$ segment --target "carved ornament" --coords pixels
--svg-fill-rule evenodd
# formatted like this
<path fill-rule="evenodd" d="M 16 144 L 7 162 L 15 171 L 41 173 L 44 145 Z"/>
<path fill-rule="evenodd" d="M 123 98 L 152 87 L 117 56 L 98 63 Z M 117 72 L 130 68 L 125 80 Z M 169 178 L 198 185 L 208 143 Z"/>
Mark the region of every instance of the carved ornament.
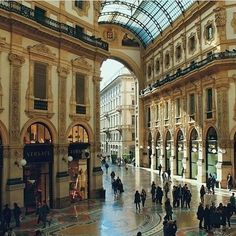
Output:
<path fill-rule="evenodd" d="M 226 24 L 226 13 L 225 8 L 221 7 L 217 7 L 219 8 L 214 9 L 215 15 L 215 22 L 217 27 L 224 27 Z"/>
<path fill-rule="evenodd" d="M 22 65 L 25 61 L 24 57 L 23 56 L 12 53 L 9 53 L 9 54 L 8 58 L 11 64 L 15 66 L 22 66 Z"/>
<path fill-rule="evenodd" d="M 84 70 L 89 71 L 92 69 L 92 66 L 86 61 L 84 56 L 80 56 L 75 59 L 71 61 L 74 68 L 75 66 L 76 68 Z"/>
<path fill-rule="evenodd" d="M 57 71 L 60 77 L 66 78 L 69 73 L 69 68 L 67 67 L 59 66 L 57 69 Z"/>
<path fill-rule="evenodd" d="M 56 54 L 55 54 L 51 51 L 49 47 L 42 43 L 43 44 L 39 44 L 32 46 L 28 46 L 28 51 L 31 53 L 35 53 L 33 54 L 45 56 L 49 58 L 54 59 L 56 58 Z"/>

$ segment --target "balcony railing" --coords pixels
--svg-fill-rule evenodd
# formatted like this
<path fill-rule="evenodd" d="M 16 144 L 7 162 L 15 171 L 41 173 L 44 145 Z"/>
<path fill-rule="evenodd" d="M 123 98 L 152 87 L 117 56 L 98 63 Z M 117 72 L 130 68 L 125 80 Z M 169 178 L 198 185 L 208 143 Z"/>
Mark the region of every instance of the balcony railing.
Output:
<path fill-rule="evenodd" d="M 196 62 L 192 64 L 188 67 L 182 70 L 180 68 L 175 74 L 166 76 L 164 79 L 158 81 L 153 84 L 149 84 L 146 88 L 140 91 L 140 94 L 141 96 L 149 93 L 164 85 L 177 79 L 189 73 L 201 68 L 210 63 L 213 61 L 228 59 L 232 58 L 236 58 L 236 51 L 234 48 L 233 51 L 226 50 L 225 52 L 221 52 L 212 54 L 206 58 L 198 62 Z"/>
<path fill-rule="evenodd" d="M 78 39 L 93 46 L 98 47 L 100 48 L 108 51 L 108 43 L 107 43 L 103 41 L 99 38 L 95 38 L 94 36 L 90 36 L 82 32 L 78 32 L 75 28 L 63 23 L 54 20 L 47 17 L 40 17 L 35 14 L 35 10 L 32 9 L 23 5 L 18 2 L 14 1 L 0 1 L 0 9 L 6 10 L 6 11 L 15 13 L 34 21 L 41 24 L 48 28 L 49 28 L 58 32 L 61 32 Z"/>

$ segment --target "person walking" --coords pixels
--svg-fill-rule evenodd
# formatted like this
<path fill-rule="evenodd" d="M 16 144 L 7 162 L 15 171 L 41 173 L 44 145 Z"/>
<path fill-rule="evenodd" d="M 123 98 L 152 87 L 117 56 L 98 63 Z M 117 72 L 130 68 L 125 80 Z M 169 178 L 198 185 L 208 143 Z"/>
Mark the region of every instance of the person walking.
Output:
<path fill-rule="evenodd" d="M 168 197 L 165 202 L 165 208 L 166 214 L 165 218 L 169 221 L 169 220 L 173 220 L 172 219 L 173 210 L 171 205 L 170 200 Z"/>
<path fill-rule="evenodd" d="M 229 173 L 227 177 L 227 186 L 230 192 L 232 190 L 233 186 L 233 179 L 230 173 Z"/>
<path fill-rule="evenodd" d="M 106 174 L 108 174 L 108 171 L 109 165 L 106 161 L 105 166 L 106 170 Z"/>
<path fill-rule="evenodd" d="M 161 175 L 162 165 L 160 164 L 158 167 L 159 173 L 159 178 Z"/>
<path fill-rule="evenodd" d="M 197 218 L 199 221 L 199 229 L 203 229 L 202 223 L 204 218 L 204 209 L 203 204 L 204 203 L 200 202 L 198 207 L 197 214 Z"/>
<path fill-rule="evenodd" d="M 141 199 L 139 191 L 137 190 L 134 197 L 134 202 L 136 206 L 136 213 L 138 209 L 139 211 L 140 213 L 140 204 L 141 200 L 140 197 Z"/>
<path fill-rule="evenodd" d="M 152 203 L 153 202 L 155 202 L 155 198 L 156 188 L 155 182 L 153 180 L 151 187 Z"/>
<path fill-rule="evenodd" d="M 236 213 L 236 204 L 235 193 L 232 193 L 231 197 L 230 198 L 230 202 L 233 212 Z"/>
<path fill-rule="evenodd" d="M 143 189 L 142 188 L 141 195 L 142 207 L 144 207 L 146 199 L 146 191 Z"/>
<path fill-rule="evenodd" d="M 8 205 L 9 204 L 6 204 L 2 214 L 3 220 L 3 227 L 7 229 L 11 228 L 10 227 L 11 215 L 11 211 Z"/>
<path fill-rule="evenodd" d="M 13 214 L 15 221 L 15 225 L 16 227 L 20 227 L 20 219 L 21 213 L 22 213 L 20 208 L 17 203 L 14 203 Z"/>
<path fill-rule="evenodd" d="M 200 199 L 203 204 L 204 204 L 204 197 L 206 193 L 204 185 L 202 185 L 200 189 Z"/>
<path fill-rule="evenodd" d="M 47 227 L 46 226 L 47 221 L 49 225 L 50 227 L 51 221 L 47 219 L 49 218 L 47 218 L 50 211 L 50 210 L 46 202 L 47 201 L 43 201 L 43 205 L 41 206 L 40 211 L 41 219 L 43 223 L 43 228 Z"/>

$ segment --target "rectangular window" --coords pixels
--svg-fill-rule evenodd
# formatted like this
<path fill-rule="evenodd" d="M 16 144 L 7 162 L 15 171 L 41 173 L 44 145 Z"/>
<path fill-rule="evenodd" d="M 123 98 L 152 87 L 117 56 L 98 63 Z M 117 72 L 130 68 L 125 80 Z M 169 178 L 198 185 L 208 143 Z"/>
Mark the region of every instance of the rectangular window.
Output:
<path fill-rule="evenodd" d="M 76 104 L 81 104 L 85 105 L 85 79 L 83 75 L 77 73 L 76 76 Z"/>
<path fill-rule="evenodd" d="M 136 124 L 135 123 L 135 115 L 132 115 L 132 125 Z"/>
<path fill-rule="evenodd" d="M 47 73 L 47 65 L 42 63 L 35 63 L 34 66 L 34 97 L 36 98 L 43 99 L 47 99 L 46 91 Z"/>
<path fill-rule="evenodd" d="M 149 106 L 147 114 L 147 124 L 149 128 L 151 126 L 150 122 L 151 124 L 151 110 Z"/>
<path fill-rule="evenodd" d="M 132 133 L 132 141 L 135 141 L 135 133 Z"/>
<path fill-rule="evenodd" d="M 169 107 L 168 100 L 165 104 L 165 119 L 167 120 L 169 117 Z"/>
<path fill-rule="evenodd" d="M 213 28 L 212 24 L 211 24 L 207 26 L 206 29 L 206 38 L 207 40 L 211 40 L 213 37 Z"/>
<path fill-rule="evenodd" d="M 160 109 L 159 105 L 156 106 L 156 110 L 157 114 L 156 112 L 157 117 L 157 121 L 161 120 L 160 119 Z"/>
<path fill-rule="evenodd" d="M 192 92 L 192 94 L 190 94 L 189 99 L 189 111 L 190 121 L 196 120 L 195 119 L 195 96 Z"/>
<path fill-rule="evenodd" d="M 212 88 L 210 88 L 206 90 L 207 94 L 207 99 L 206 97 L 207 101 L 207 103 L 206 106 L 207 104 L 206 111 L 208 120 L 210 118 L 212 118 L 213 100 L 212 93 Z"/>
<path fill-rule="evenodd" d="M 176 123 L 179 123 L 180 122 L 181 110 L 181 102 L 180 98 L 177 98 L 176 101 Z"/>

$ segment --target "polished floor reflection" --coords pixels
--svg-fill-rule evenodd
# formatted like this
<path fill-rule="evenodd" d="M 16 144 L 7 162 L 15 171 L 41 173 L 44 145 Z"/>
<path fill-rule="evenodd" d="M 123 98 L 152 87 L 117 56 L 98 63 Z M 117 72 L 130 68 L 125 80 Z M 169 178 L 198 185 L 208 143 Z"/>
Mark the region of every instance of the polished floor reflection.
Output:
<path fill-rule="evenodd" d="M 106 192 L 106 197 L 105 201 L 101 200 L 94 200 L 82 201 L 68 208 L 60 210 L 52 210 L 50 214 L 52 221 L 51 226 L 43 230 L 41 226 L 36 224 L 36 216 L 27 217 L 23 220 L 21 228 L 17 231 L 17 235 L 34 235 L 35 230 L 41 229 L 45 235 L 53 235 L 68 236 L 72 235 L 103 236 L 135 236 L 139 230 L 146 236 L 162 235 L 162 225 L 164 213 L 163 205 L 157 205 L 151 201 L 150 187 L 152 180 L 162 187 L 162 183 L 155 171 L 151 172 L 147 169 L 142 169 L 129 166 L 127 171 L 124 167 L 110 166 L 108 173 L 104 170 L 103 181 Z M 187 183 L 193 195 L 191 205 L 191 209 L 174 209 L 174 217 L 177 221 L 178 229 L 177 235 L 185 235 L 189 236 L 200 235 L 208 235 L 204 231 L 199 231 L 198 226 L 198 221 L 196 218 L 196 212 L 199 202 L 199 191 L 200 185 L 197 181 L 183 180 L 179 176 L 173 179 L 172 185 L 176 183 Z M 116 177 L 119 176 L 123 183 L 124 187 L 124 193 L 115 198 L 111 185 L 111 181 L 110 174 L 113 169 L 116 173 Z M 134 194 L 136 190 L 140 191 L 143 187 L 147 193 L 147 199 L 145 208 L 142 208 L 140 212 L 136 212 L 134 201 Z M 231 194 L 226 190 L 216 190 L 215 200 L 217 205 L 221 202 L 226 204 Z M 232 217 L 232 228 L 225 231 L 215 231 L 214 235 L 236 235 L 236 217 Z M 172 198 L 171 193 L 169 196 Z"/>

